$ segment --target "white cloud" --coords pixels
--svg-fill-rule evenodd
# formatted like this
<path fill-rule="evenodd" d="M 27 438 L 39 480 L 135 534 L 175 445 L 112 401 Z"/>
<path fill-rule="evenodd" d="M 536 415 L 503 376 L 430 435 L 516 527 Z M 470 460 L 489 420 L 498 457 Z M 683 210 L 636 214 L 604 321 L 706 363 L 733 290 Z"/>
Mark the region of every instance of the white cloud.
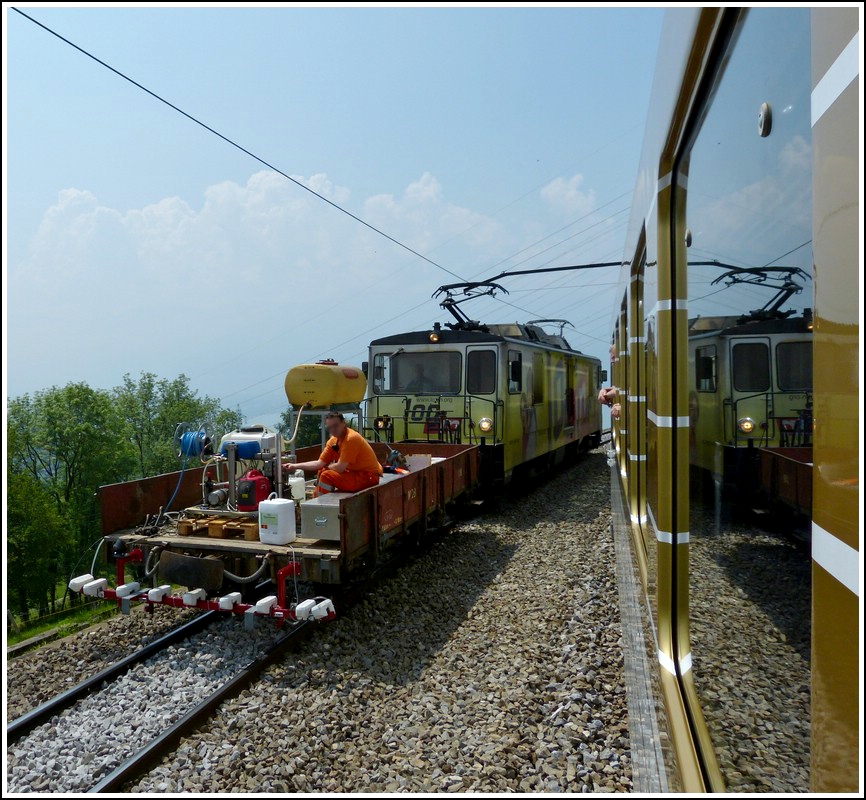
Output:
<path fill-rule="evenodd" d="M 553 210 L 560 212 L 569 217 L 583 216 L 592 212 L 596 206 L 596 195 L 594 190 L 584 191 L 580 188 L 584 181 L 583 175 L 576 174 L 570 178 L 558 177 L 541 189 L 541 196 Z"/>
<path fill-rule="evenodd" d="M 507 238 L 502 227 L 496 220 L 466 208 L 445 201 L 441 183 L 429 173 L 424 173 L 418 180 L 410 184 L 399 199 L 390 194 L 383 194 L 370 197 L 364 204 L 364 219 L 384 231 L 402 230 L 402 241 L 425 255 L 429 255 L 445 242 L 459 236 L 464 243 L 468 242 L 475 248 L 491 247 Z M 487 257 L 492 259 L 494 253 L 488 253 Z"/>
<path fill-rule="evenodd" d="M 569 229 L 548 240 L 545 235 L 562 223 L 592 213 L 596 193 L 584 188 L 582 175 L 552 180 L 541 193 L 548 210 L 512 209 L 508 223 L 450 201 L 445 187 L 431 173 L 424 173 L 398 193 L 382 193 L 352 203 L 351 191 L 321 174 L 295 178 L 376 227 L 445 268 L 441 270 L 346 216 L 271 170 L 253 174 L 243 185 L 224 180 L 205 189 L 199 207 L 177 196 L 124 212 L 104 206 L 90 191 L 65 189 L 46 213 L 25 259 L 9 267 L 8 392 L 13 396 L 78 379 L 104 389 L 118 384 L 124 373 L 152 372 L 164 378 L 186 373 L 202 393 L 226 397 L 230 405 L 260 394 L 276 405 L 282 403 L 280 371 L 322 356 L 358 360 L 371 339 L 448 318 L 431 297 L 438 285 L 455 282 L 455 274 L 472 280 L 528 263 L 535 250 L 543 260 L 555 259 L 562 248 L 574 248 L 582 238 Z M 517 318 L 521 312 L 481 300 L 479 316 Z M 533 309 L 552 300 L 545 294 L 527 303 Z"/>
<path fill-rule="evenodd" d="M 784 145 L 780 154 L 779 159 L 783 173 L 789 174 L 792 172 L 801 174 L 805 173 L 808 174 L 811 169 L 812 163 L 812 149 L 809 143 L 801 136 L 797 135 Z"/>
<path fill-rule="evenodd" d="M 420 204 L 434 202 L 440 202 L 442 197 L 442 191 L 441 184 L 429 173 L 424 173 L 423 177 L 406 188 L 405 197 L 408 202 Z"/>
<path fill-rule="evenodd" d="M 237 367 L 252 368 L 262 360 L 296 363 L 430 297 L 437 284 L 452 278 L 330 207 L 277 174 L 269 171 L 253 174 L 244 186 L 227 180 L 206 188 L 200 209 L 175 196 L 125 213 L 102 205 L 92 193 L 72 188 L 59 193 L 57 202 L 47 210 L 25 260 L 9 268 L 9 380 L 13 394 L 71 380 L 88 380 L 93 385 L 115 385 L 125 372 L 148 370 L 167 376 L 226 361 L 225 374 L 231 384 Z M 452 269 L 448 255 L 462 253 L 458 270 L 481 261 L 488 263 L 515 249 L 497 221 L 446 201 L 442 185 L 427 172 L 398 195 L 368 197 L 359 215 L 396 239 L 437 261 L 436 246 L 455 240 L 440 262 Z M 342 206 L 350 200 L 351 192 L 322 174 L 296 179 Z M 382 281 L 401 287 L 399 297 L 380 298 Z"/>
<path fill-rule="evenodd" d="M 753 181 L 751 173 L 736 174 L 734 165 L 727 165 L 728 174 L 715 180 L 730 184 L 732 175 L 743 180 L 735 190 L 724 194 L 715 194 L 712 179 L 699 181 L 694 171 L 690 177 L 689 223 L 692 229 L 694 243 L 702 249 L 726 260 L 739 261 L 745 264 L 759 264 L 773 262 L 784 254 L 808 241 L 811 235 L 811 147 L 801 136 L 795 136 L 779 150 L 776 161 Z M 812 267 L 808 249 L 803 251 L 784 264 L 803 262 L 807 268 Z"/>

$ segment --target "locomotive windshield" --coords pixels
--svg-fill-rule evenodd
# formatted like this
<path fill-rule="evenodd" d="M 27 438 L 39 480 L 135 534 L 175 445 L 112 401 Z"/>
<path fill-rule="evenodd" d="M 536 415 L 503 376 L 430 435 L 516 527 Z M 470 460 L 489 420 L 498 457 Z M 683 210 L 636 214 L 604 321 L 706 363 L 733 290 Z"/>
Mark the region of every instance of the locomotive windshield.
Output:
<path fill-rule="evenodd" d="M 783 342 L 778 344 L 776 348 L 777 379 L 779 390 L 784 391 L 812 391 L 812 343 L 808 341 L 800 341 L 798 342 Z"/>
<path fill-rule="evenodd" d="M 769 351 L 766 345 L 762 343 L 746 343 L 735 345 L 733 349 L 733 376 L 734 390 L 739 391 L 763 392 L 770 389 Z"/>
<path fill-rule="evenodd" d="M 389 354 L 378 353 L 374 357 L 374 390 L 376 394 L 452 394 L 461 392 L 462 353 L 438 350 L 434 352 L 413 352 L 399 351 Z"/>

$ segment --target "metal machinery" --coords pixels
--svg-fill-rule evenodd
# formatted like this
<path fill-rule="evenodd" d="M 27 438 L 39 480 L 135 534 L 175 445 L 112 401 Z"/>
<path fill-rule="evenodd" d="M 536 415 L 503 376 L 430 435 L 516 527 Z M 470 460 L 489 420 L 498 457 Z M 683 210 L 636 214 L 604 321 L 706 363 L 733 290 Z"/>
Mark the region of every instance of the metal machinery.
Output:
<path fill-rule="evenodd" d="M 198 457 L 200 466 L 167 475 L 100 487 L 103 533 L 117 565 L 116 588 L 109 587 L 107 579 L 84 575 L 70 582 L 71 590 L 118 602 L 126 612 L 133 603 L 159 604 L 243 614 L 249 626 L 257 616 L 274 619 L 279 623 L 332 618 L 335 604 L 321 593 L 364 576 L 389 559 L 393 547 L 409 537 L 417 540 L 445 522 L 452 505 L 469 500 L 478 483 L 478 449 L 464 444 L 401 445 L 400 456 L 413 460 L 413 469 L 390 472 L 374 487 L 355 493 L 333 493 L 314 498 L 313 483 L 293 473 L 294 461 L 316 460 L 321 451 L 317 446 L 287 453 L 293 442 L 263 425 L 252 425 L 224 435 L 215 451 L 204 431 L 180 430 L 175 439 L 181 455 Z M 293 368 L 286 377 L 287 398 L 300 411 L 335 404 L 357 405 L 366 387 L 360 369 L 325 362 Z M 390 445 L 373 445 L 382 463 L 388 463 L 396 452 Z M 140 580 L 126 582 L 126 570 L 131 564 L 142 574 Z M 168 512 L 175 499 L 182 512 Z M 273 592 L 261 596 L 264 584 Z"/>
<path fill-rule="evenodd" d="M 857 792 L 860 779 L 859 682 L 861 505 L 859 463 L 862 404 L 859 382 L 860 332 L 859 174 L 859 12 L 857 8 L 693 8 L 668 12 L 660 48 L 612 328 L 612 381 L 618 387 L 624 414 L 614 424 L 611 461 L 615 529 L 631 540 L 646 598 L 648 649 L 656 666 L 658 704 L 669 744 L 663 755 L 672 786 L 687 792 L 722 791 L 739 779 L 718 754 L 719 731 L 708 721 L 725 712 L 700 687 L 709 665 L 728 674 L 744 694 L 753 691 L 762 653 L 731 661 L 711 617 L 695 619 L 700 601 L 712 596 L 718 609 L 738 599 L 719 596 L 698 567 L 702 544 L 714 535 L 713 521 L 700 513 L 693 481 L 719 478 L 742 448 L 776 455 L 786 449 L 809 453 L 806 486 L 811 539 L 811 586 L 786 583 L 779 574 L 770 582 L 805 599 L 801 629 L 811 627 L 810 723 L 800 727 L 813 792 Z M 813 292 L 784 314 L 758 314 L 760 288 L 750 279 L 725 288 L 717 285 L 719 260 L 743 277 L 765 275 L 778 265 L 811 282 Z M 741 716 L 738 730 L 760 751 L 763 733 Z M 780 696 L 755 697 L 755 704 L 781 704 Z M 733 491 L 728 500 L 737 504 L 743 494 Z"/>

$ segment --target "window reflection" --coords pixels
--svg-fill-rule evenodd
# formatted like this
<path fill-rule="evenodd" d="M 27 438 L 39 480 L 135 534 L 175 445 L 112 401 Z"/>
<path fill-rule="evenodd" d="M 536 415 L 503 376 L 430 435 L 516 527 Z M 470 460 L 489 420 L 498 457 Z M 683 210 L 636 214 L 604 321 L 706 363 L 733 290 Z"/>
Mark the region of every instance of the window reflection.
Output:
<path fill-rule="evenodd" d="M 738 391 L 747 392 L 763 392 L 769 390 L 769 350 L 766 344 L 756 343 L 734 344 L 733 351 L 733 388 Z"/>
<path fill-rule="evenodd" d="M 795 444 L 805 461 L 811 422 L 811 155 L 809 9 L 750 9 L 683 170 L 687 173 L 689 354 L 689 404 L 692 489 L 689 556 L 691 638 L 695 683 L 727 786 L 733 791 L 786 792 L 809 790 L 809 712 L 810 561 L 808 550 L 792 533 L 808 529 L 808 521 L 792 516 L 774 530 L 765 523 L 769 516 L 755 514 L 766 500 L 762 480 L 769 474 L 763 457 Z M 766 102 L 772 110 L 773 127 L 767 136 L 758 135 L 758 112 Z"/>

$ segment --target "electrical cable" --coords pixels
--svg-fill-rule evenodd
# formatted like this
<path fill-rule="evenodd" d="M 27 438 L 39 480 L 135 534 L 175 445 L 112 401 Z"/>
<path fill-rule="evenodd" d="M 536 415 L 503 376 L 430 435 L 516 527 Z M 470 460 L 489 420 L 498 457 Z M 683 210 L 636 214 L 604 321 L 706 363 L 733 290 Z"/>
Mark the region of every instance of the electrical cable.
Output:
<path fill-rule="evenodd" d="M 364 226 L 435 267 L 463 281 L 465 278 L 441 265 L 393 237 L 292 177 L 277 167 L 182 109 L 83 48 L 17 8 L 12 8 L 20 15 L 136 87 L 245 154 Z M 497 263 L 501 264 L 586 218 L 588 213 Z M 519 263 L 523 263 L 586 231 L 580 231 L 552 245 Z M 492 298 L 525 313 L 533 314 L 527 310 L 500 298 Z M 173 502 L 179 489 L 186 463 L 185 459 L 178 485 L 167 507 Z M 608 205 L 623 197 L 624 193 L 604 205 Z M 192 454 L 182 447 L 186 456 Z M 245 390 L 241 389 L 231 394 L 237 394 Z M 358 336 L 343 343 L 347 344 Z M 259 383 L 272 379 L 268 377 Z M 621 210 L 610 216 L 616 216 Z M 194 454 L 200 456 L 201 451 Z M 252 384 L 249 388 L 259 384 Z"/>
<path fill-rule="evenodd" d="M 19 14 L 120 77 L 174 110 L 201 127 L 288 180 L 376 233 L 435 267 L 461 280 L 463 277 L 439 264 L 393 237 L 292 177 L 262 158 L 157 94 L 45 25 L 16 8 L 12 8 Z"/>

